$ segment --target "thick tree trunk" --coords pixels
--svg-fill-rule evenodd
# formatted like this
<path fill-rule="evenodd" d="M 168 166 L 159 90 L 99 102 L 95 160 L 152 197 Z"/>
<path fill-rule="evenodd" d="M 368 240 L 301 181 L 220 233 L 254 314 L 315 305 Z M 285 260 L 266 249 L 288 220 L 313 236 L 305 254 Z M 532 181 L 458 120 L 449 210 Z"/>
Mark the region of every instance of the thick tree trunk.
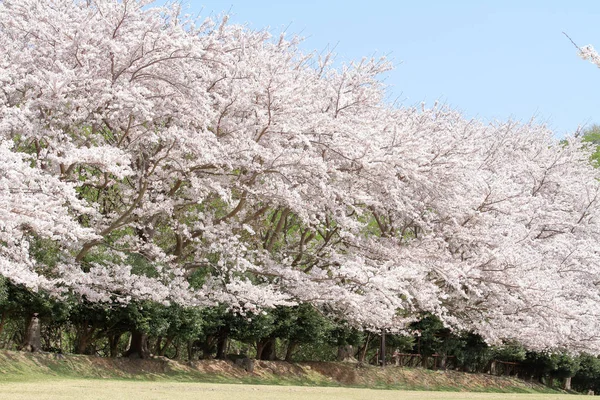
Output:
<path fill-rule="evenodd" d="M 386 335 L 385 330 L 382 330 L 381 335 L 380 348 L 380 352 L 381 360 L 380 362 L 382 367 L 386 367 Z"/>
<path fill-rule="evenodd" d="M 179 360 L 181 356 L 181 341 L 177 341 L 177 343 L 175 346 L 175 353 L 173 357 L 174 360 Z"/>
<path fill-rule="evenodd" d="M 228 338 L 227 335 L 223 335 L 219 337 L 217 344 L 217 351 L 216 358 L 219 359 L 226 359 L 226 351 L 228 342 Z"/>
<path fill-rule="evenodd" d="M 77 341 L 75 345 L 76 346 L 75 350 L 75 354 L 86 354 L 87 344 L 88 344 L 86 339 L 82 337 L 80 337 Z"/>
<path fill-rule="evenodd" d="M 369 343 L 371 339 L 371 334 L 367 332 L 367 336 L 363 345 L 359 350 L 359 360 L 358 358 L 359 363 L 364 364 L 365 362 L 366 355 L 368 348 Z"/>
<path fill-rule="evenodd" d="M 493 360 L 490 365 L 490 368 L 489 373 L 492 375 L 497 375 L 497 364 L 496 360 Z"/>
<path fill-rule="evenodd" d="M 266 342 L 262 340 L 258 340 L 256 343 L 256 358 L 257 360 L 261 360 L 262 358 L 262 356 L 265 345 Z"/>
<path fill-rule="evenodd" d="M 161 355 L 160 353 L 161 351 L 161 346 L 163 337 L 162 336 L 158 336 L 156 340 L 156 342 L 154 348 L 154 354 Z"/>
<path fill-rule="evenodd" d="M 87 349 L 88 349 L 89 342 L 88 341 L 89 337 L 86 333 L 82 335 L 78 335 L 75 345 L 75 353 L 78 354 L 86 354 L 88 353 Z"/>
<path fill-rule="evenodd" d="M 194 340 L 189 340 L 187 343 L 187 347 L 188 361 L 193 361 L 195 356 L 194 345 Z"/>
<path fill-rule="evenodd" d="M 570 377 L 568 377 L 564 379 L 563 388 L 565 390 L 571 390 L 571 382 L 572 378 Z"/>
<path fill-rule="evenodd" d="M 294 341 L 290 341 L 288 344 L 286 352 L 285 359 L 286 362 L 290 362 L 292 361 L 292 357 L 294 352 L 298 346 L 298 343 Z"/>
<path fill-rule="evenodd" d="M 75 350 L 74 348 L 76 354 L 90 354 L 90 347 L 92 339 L 96 329 L 97 328 L 93 326 L 89 326 L 87 321 L 85 321 L 80 325 L 78 326 L 76 331 L 75 346 Z"/>
<path fill-rule="evenodd" d="M 3 311 L 0 318 L 0 335 L 1 335 L 4 329 L 5 324 L 8 314 L 6 311 Z"/>
<path fill-rule="evenodd" d="M 119 332 L 118 334 L 114 334 L 109 336 L 108 338 L 109 342 L 109 349 L 110 357 L 115 359 L 118 355 L 118 346 L 120 339 L 121 335 Z"/>
<path fill-rule="evenodd" d="M 264 344 L 264 345 L 260 359 L 263 360 L 272 361 L 276 359 L 276 338 L 269 338 Z"/>
<path fill-rule="evenodd" d="M 212 355 L 213 347 L 215 339 L 216 338 L 212 336 L 208 336 L 204 342 L 203 342 L 201 347 L 202 349 L 202 359 L 210 359 Z"/>
<path fill-rule="evenodd" d="M 129 348 L 124 355 L 126 357 L 146 359 L 150 357 L 150 352 L 148 346 L 148 339 L 146 334 L 138 331 L 133 331 L 131 334 L 131 340 Z"/>
<path fill-rule="evenodd" d="M 37 352 L 41 350 L 41 328 L 37 312 L 31 318 L 28 325 L 23 346 L 24 351 Z"/>
<path fill-rule="evenodd" d="M 162 344 L 162 347 L 160 342 L 157 343 L 157 348 L 158 346 L 156 353 L 160 356 L 164 356 L 167 348 L 169 347 L 172 342 L 174 338 L 172 337 L 167 337 L 165 342 L 163 346 Z M 162 343 L 162 339 L 161 337 L 161 341 Z"/>

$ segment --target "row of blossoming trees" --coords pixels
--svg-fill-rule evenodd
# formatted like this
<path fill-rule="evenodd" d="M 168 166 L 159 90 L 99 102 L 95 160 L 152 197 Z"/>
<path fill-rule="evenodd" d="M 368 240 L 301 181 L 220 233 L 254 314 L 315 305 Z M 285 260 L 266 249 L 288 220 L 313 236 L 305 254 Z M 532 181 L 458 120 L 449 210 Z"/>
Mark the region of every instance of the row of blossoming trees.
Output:
<path fill-rule="evenodd" d="M 379 75 L 390 68 L 388 61 L 368 59 L 335 68 L 332 58 L 302 53 L 295 42 L 222 21 L 197 21 L 181 14 L 178 7 L 157 7 L 139 0 L 5 0 L 0 3 L 0 239 L 0 273 L 14 285 L 59 296 L 73 296 L 87 302 L 124 303 L 146 300 L 201 308 L 222 305 L 246 313 L 281 305 L 305 304 L 362 329 L 402 329 L 422 312 L 432 313 L 454 328 L 475 331 L 487 340 L 516 339 L 531 348 L 565 348 L 600 352 L 600 253 L 599 171 L 589 164 L 589 152 L 577 138 L 558 142 L 544 126 L 509 122 L 488 124 L 466 119 L 451 109 L 398 107 L 387 103 Z M 39 256 L 41 247 L 53 257 Z"/>

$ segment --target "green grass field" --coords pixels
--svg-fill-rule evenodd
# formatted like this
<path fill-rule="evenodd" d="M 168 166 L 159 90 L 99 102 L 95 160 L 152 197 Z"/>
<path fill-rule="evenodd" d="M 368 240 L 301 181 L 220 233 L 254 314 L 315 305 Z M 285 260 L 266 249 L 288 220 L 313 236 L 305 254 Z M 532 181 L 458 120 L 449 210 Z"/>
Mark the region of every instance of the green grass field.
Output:
<path fill-rule="evenodd" d="M 466 399 L 479 400 L 491 399 L 544 400 L 559 400 L 572 399 L 574 395 L 542 394 L 478 393 L 466 392 L 436 392 L 358 389 L 350 388 L 250 385 L 191 383 L 140 382 L 112 380 L 47 380 L 35 382 L 18 382 L 0 383 L 0 399 L 13 400 L 57 400 L 61 399 L 94 400 L 116 399 L 153 400 L 186 400 L 190 399 L 215 400 L 357 400 L 396 400 L 400 399 L 415 400 L 425 399 L 440 400 Z"/>

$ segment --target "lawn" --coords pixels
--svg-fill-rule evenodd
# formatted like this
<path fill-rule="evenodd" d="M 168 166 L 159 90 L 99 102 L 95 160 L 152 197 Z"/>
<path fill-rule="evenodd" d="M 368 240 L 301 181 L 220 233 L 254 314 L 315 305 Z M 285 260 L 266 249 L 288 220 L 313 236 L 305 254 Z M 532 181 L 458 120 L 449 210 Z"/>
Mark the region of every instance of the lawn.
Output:
<path fill-rule="evenodd" d="M 332 399 L 357 400 L 427 399 L 438 400 L 465 399 L 481 400 L 488 399 L 548 400 L 572 399 L 573 395 L 543 394 L 475 393 L 469 392 L 442 392 L 378 390 L 352 388 L 251 385 L 194 383 L 142 382 L 114 380 L 45 380 L 37 382 L 18 382 L 0 383 L 0 399 L 21 400 L 51 400 L 66 399 L 89 400 L 120 399 L 151 400 L 186 400 L 190 399 L 215 400 L 326 400 Z"/>

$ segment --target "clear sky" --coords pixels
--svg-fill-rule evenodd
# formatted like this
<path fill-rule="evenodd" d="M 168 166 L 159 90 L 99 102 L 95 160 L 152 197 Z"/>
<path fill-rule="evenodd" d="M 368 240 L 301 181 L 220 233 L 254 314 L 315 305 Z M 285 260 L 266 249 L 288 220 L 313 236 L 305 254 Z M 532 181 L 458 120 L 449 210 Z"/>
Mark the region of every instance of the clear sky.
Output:
<path fill-rule="evenodd" d="M 463 112 L 466 117 L 476 117 L 483 120 L 508 119 L 527 121 L 535 116 L 536 121 L 547 124 L 559 137 L 574 132 L 579 125 L 586 126 L 600 122 L 600 69 L 576 56 L 576 48 L 561 32 L 566 32 L 578 45 L 595 44 L 600 51 L 600 0 L 520 0 L 481 0 L 345 1 L 309 0 L 299 1 L 251 0 L 182 0 L 193 13 L 201 12 L 202 17 L 230 11 L 232 22 L 245 24 L 254 29 L 269 28 L 275 35 L 285 29 L 289 35 L 298 34 L 306 38 L 302 45 L 305 51 L 320 50 L 334 46 L 339 61 L 347 61 L 373 55 L 389 55 L 397 67 L 386 76 L 390 98 L 398 98 L 405 106 L 425 102 L 430 106 L 437 100 Z"/>

